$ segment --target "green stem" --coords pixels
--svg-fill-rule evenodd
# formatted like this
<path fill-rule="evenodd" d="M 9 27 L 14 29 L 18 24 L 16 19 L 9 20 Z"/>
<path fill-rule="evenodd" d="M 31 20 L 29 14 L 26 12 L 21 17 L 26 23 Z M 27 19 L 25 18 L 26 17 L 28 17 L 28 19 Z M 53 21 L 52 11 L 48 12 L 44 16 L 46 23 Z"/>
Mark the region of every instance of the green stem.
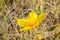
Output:
<path fill-rule="evenodd" d="M 28 31 L 26 32 L 26 36 L 25 40 L 29 40 L 28 37 Z"/>
<path fill-rule="evenodd" d="M 43 5 L 41 0 L 40 12 L 41 14 L 43 11 L 43 6 L 41 5 Z"/>

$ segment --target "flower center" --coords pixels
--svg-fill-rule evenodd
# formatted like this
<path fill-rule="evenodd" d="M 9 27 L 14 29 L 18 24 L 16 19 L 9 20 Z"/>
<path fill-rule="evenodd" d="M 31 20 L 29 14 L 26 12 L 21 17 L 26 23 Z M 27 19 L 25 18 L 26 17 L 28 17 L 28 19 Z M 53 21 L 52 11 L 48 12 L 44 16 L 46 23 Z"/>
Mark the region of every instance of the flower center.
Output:
<path fill-rule="evenodd" d="M 31 22 L 30 21 L 29 26 L 31 26 L 31 27 L 36 25 L 37 23 L 37 21 L 33 21 L 35 22 Z"/>

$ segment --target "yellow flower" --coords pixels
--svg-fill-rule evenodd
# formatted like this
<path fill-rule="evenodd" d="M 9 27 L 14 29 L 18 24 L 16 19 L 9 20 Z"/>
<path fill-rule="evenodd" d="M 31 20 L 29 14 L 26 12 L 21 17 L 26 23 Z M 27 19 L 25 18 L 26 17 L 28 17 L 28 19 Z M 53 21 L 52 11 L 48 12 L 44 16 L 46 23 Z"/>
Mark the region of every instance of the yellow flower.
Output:
<path fill-rule="evenodd" d="M 42 40 L 43 36 L 38 36 L 38 40 Z"/>
<path fill-rule="evenodd" d="M 18 25 L 22 27 L 23 27 L 20 31 L 26 30 L 30 30 L 35 26 L 36 26 L 40 23 L 41 23 L 44 18 L 46 15 L 45 13 L 40 13 L 42 14 L 38 15 L 34 12 L 30 12 L 28 16 L 25 18 L 20 19 L 14 16 L 14 19 L 16 19 Z"/>

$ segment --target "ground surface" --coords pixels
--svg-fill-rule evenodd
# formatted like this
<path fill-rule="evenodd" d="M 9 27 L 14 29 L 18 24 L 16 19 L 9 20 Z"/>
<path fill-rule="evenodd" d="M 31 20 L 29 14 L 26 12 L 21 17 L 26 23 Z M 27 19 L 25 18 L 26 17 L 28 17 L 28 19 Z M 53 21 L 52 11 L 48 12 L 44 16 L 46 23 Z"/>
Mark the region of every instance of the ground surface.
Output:
<path fill-rule="evenodd" d="M 4 0 L 0 0 L 0 40 L 34 40 L 38 40 L 37 36 L 35 36 L 39 34 L 40 35 L 44 34 L 42 35 L 44 35 L 44 38 L 41 40 L 60 40 L 60 29 L 59 31 L 60 27 L 60 0 Z M 35 29 L 32 30 L 25 32 L 27 31 L 19 32 L 20 29 L 16 22 L 13 18 L 13 16 L 17 16 L 19 18 L 26 17 L 30 11 L 36 11 L 37 13 L 41 13 L 40 12 L 39 8 L 41 7 L 41 1 L 43 2 L 43 6 L 42 4 L 43 8 L 43 12 L 47 13 L 47 15 L 40 25 Z M 57 24 L 57 27 L 53 28 L 53 25 L 54 25 Z M 38 31 L 40 33 L 37 34 L 36 33 L 35 35 L 35 31 Z M 25 36 L 27 36 L 26 33 L 28 32 L 28 38 Z M 51 28 L 53 29 L 50 29 L 50 31 L 46 29 L 48 29 Z M 42 31 L 44 31 L 44 33 L 41 32 Z M 26 39 L 26 38 L 27 38 L 28 39 Z"/>

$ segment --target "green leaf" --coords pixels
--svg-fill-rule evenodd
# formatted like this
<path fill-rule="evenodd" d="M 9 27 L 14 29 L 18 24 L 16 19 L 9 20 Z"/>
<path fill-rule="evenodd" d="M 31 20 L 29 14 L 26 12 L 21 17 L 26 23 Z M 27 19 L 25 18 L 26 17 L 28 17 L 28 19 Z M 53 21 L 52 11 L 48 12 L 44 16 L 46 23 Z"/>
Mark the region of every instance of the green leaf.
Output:
<path fill-rule="evenodd" d="M 55 39 L 59 36 L 60 32 L 56 34 L 55 33 L 55 38 L 53 38 L 53 40 L 57 40 Z"/>
<path fill-rule="evenodd" d="M 47 31 L 49 31 L 49 32 L 54 30 L 56 28 L 54 27 L 50 27 L 52 28 L 48 28 Z"/>
<path fill-rule="evenodd" d="M 0 9 L 3 9 L 5 5 L 4 2 L 4 0 L 0 0 Z"/>
<path fill-rule="evenodd" d="M 49 32 L 54 30 L 58 25 L 54 25 L 51 27 L 47 28 L 47 32 L 48 30 Z"/>

